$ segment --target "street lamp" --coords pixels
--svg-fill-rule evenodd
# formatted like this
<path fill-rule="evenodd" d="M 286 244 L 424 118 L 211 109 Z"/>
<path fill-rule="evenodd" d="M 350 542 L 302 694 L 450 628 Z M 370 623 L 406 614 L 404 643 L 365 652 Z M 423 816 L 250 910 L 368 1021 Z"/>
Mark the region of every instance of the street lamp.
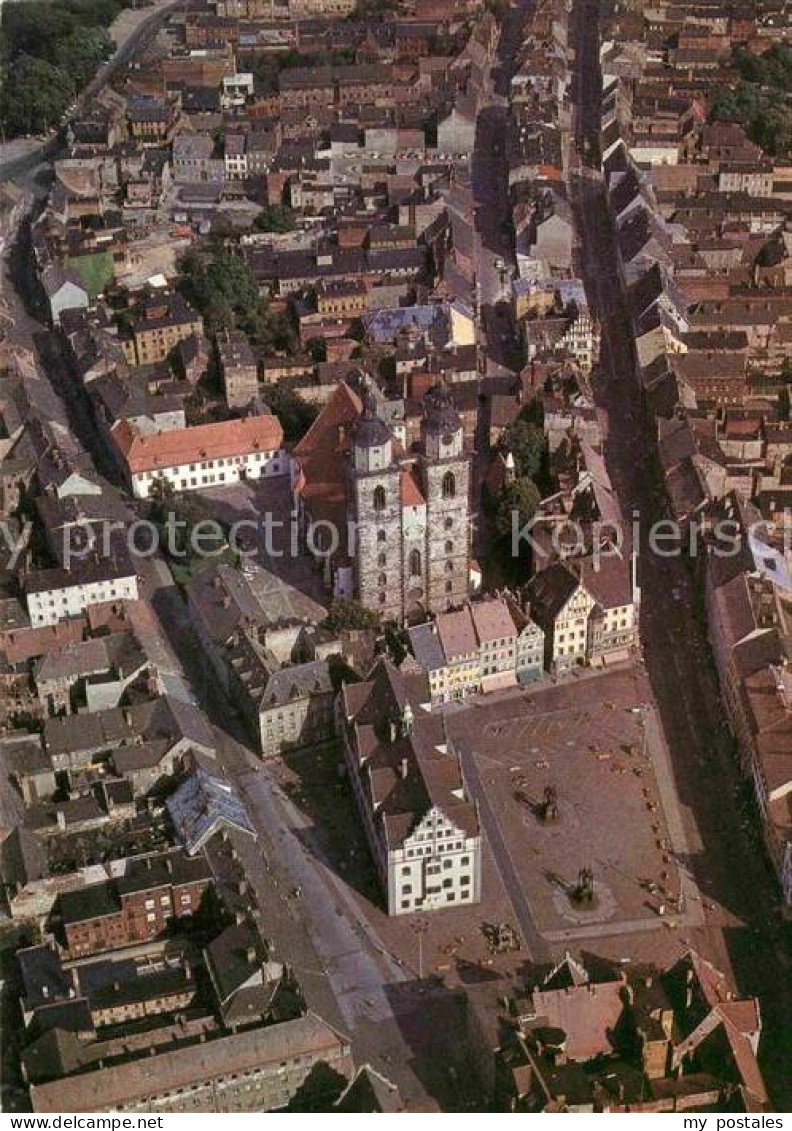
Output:
<path fill-rule="evenodd" d="M 413 932 L 417 937 L 418 943 L 418 973 L 419 981 L 423 981 L 423 939 L 429 928 L 429 920 L 425 918 L 420 918 L 413 923 L 411 928 Z"/>

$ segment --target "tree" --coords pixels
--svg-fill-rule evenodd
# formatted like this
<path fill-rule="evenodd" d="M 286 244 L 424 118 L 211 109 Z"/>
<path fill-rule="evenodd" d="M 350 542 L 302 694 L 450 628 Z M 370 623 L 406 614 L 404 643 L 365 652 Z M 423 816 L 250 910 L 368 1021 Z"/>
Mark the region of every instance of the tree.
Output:
<path fill-rule="evenodd" d="M 73 85 L 71 79 L 62 70 L 43 59 L 22 55 L 8 67 L 4 76 L 2 99 L 0 103 L 0 119 L 7 134 L 14 136 L 18 134 L 43 132 L 60 119 L 73 96 Z"/>
<path fill-rule="evenodd" d="M 792 87 L 792 48 L 779 42 L 761 55 L 756 55 L 743 48 L 736 49 L 734 62 L 741 79 L 736 85 L 717 91 L 712 106 L 713 120 L 733 121 L 742 125 L 751 139 L 771 155 L 785 155 L 792 152 L 792 108 L 789 97 Z"/>
<path fill-rule="evenodd" d="M 531 420 L 526 418 L 526 409 L 506 430 L 503 440 L 503 447 L 511 452 L 514 458 L 518 476 L 534 478 L 541 469 L 546 450 L 546 439 L 542 428 Z"/>
<path fill-rule="evenodd" d="M 210 507 L 200 496 L 190 492 L 177 493 L 170 482 L 162 477 L 155 479 L 150 490 L 151 517 L 160 529 L 160 543 L 165 552 L 172 556 L 177 563 L 190 561 L 198 557 L 209 557 L 221 552 L 226 544 L 225 531 L 215 518 Z M 194 535 L 195 528 L 202 522 L 214 523 L 200 532 L 200 538 Z"/>
<path fill-rule="evenodd" d="M 494 530 L 502 542 L 511 542 L 515 524 L 521 526 L 530 521 L 536 512 L 540 502 L 540 493 L 531 478 L 519 478 L 504 488 L 497 505 L 494 517 Z"/>
<path fill-rule="evenodd" d="M 254 220 L 254 228 L 258 231 L 265 232 L 282 233 L 292 231 L 296 226 L 296 219 L 293 210 L 284 204 L 270 204 L 264 206 Z"/>
<path fill-rule="evenodd" d="M 316 408 L 304 400 L 297 391 L 285 384 L 274 384 L 263 388 L 261 394 L 262 399 L 281 422 L 287 443 L 294 444 L 302 438 L 318 415 Z"/>
<path fill-rule="evenodd" d="M 78 90 L 88 80 L 113 48 L 106 29 L 124 5 L 122 0 L 55 0 L 45 3 L 40 0 L 29 0 L 24 3 L 8 3 L 3 6 L 3 32 L 0 63 L 3 69 L 2 94 L 0 98 L 0 122 L 7 135 L 46 130 L 58 122 Z"/>
<path fill-rule="evenodd" d="M 366 607 L 360 602 L 352 598 L 344 597 L 335 597 L 332 602 L 324 625 L 331 631 L 377 629 L 381 628 L 381 618 L 379 613 Z"/>
<path fill-rule="evenodd" d="M 193 303 L 204 317 L 210 329 L 214 330 L 242 323 L 259 305 L 258 285 L 247 264 L 240 257 L 221 249 L 207 259 L 196 252 L 189 253 L 181 262 L 180 288 L 188 300 Z"/>

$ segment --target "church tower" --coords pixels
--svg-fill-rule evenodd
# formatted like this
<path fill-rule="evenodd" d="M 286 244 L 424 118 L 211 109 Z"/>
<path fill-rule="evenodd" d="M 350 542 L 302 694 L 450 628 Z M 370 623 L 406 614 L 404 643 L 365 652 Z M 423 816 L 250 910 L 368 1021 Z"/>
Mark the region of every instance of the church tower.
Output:
<path fill-rule="evenodd" d="M 464 603 L 469 594 L 470 557 L 469 503 L 470 493 L 470 462 L 464 451 L 462 422 L 452 402 L 446 386 L 442 384 L 434 387 L 427 395 L 427 407 L 422 427 L 424 484 L 427 503 L 426 539 L 427 583 L 427 609 L 436 613 Z"/>
<path fill-rule="evenodd" d="M 354 426 L 352 434 L 351 491 L 351 517 L 355 527 L 355 558 L 354 563 L 355 595 L 364 605 L 380 613 L 384 620 L 393 619 L 401 622 L 403 614 L 402 597 L 403 590 L 402 513 L 400 484 L 401 472 L 393 457 L 393 438 L 390 429 L 377 414 L 375 399 L 369 390 L 364 396 L 363 412 Z"/>

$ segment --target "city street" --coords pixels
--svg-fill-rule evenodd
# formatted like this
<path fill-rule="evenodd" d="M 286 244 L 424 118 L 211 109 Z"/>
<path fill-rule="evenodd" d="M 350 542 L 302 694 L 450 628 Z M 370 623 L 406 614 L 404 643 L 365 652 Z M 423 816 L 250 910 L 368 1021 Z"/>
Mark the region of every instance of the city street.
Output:
<path fill-rule="evenodd" d="M 761 1059 L 779 1110 L 787 1110 L 792 1098 L 789 1058 L 788 1016 L 792 1005 L 776 882 L 757 837 L 739 804 L 743 793 L 731 743 L 722 726 L 724 716 L 704 628 L 698 616 L 688 563 L 683 559 L 663 559 L 645 550 L 648 529 L 660 518 L 654 437 L 643 421 L 629 313 L 621 280 L 602 180 L 588 174 L 577 178 L 575 202 L 583 245 L 583 270 L 590 300 L 602 323 L 602 369 L 594 386 L 599 406 L 608 416 L 607 466 L 627 520 L 638 512 L 643 551 L 638 558 L 642 600 L 641 633 L 648 676 L 671 757 L 677 792 L 681 801 L 691 855 L 689 866 L 699 888 L 713 906 L 714 923 L 691 933 L 690 941 L 722 964 L 731 964 L 740 991 L 760 996 L 765 1027 Z M 578 153 L 597 148 L 599 119 L 598 10 L 596 0 L 579 0 L 576 8 Z M 683 599 L 670 599 L 676 589 Z"/>
<path fill-rule="evenodd" d="M 472 167 L 472 183 L 475 203 L 477 300 L 488 376 L 507 375 L 520 366 L 520 354 L 512 315 L 511 282 L 515 264 L 510 202 L 509 198 L 507 145 L 509 84 L 517 63 L 523 24 L 531 0 L 522 0 L 506 12 L 495 60 L 490 72 L 487 93 L 477 121 L 477 131 Z"/>

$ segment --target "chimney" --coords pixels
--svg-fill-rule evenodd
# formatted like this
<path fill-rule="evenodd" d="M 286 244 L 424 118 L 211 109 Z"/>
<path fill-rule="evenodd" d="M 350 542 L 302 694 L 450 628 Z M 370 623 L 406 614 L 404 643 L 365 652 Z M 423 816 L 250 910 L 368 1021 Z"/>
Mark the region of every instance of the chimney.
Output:
<path fill-rule="evenodd" d="M 56 818 L 57 827 L 61 830 L 65 830 L 66 826 L 66 817 L 64 812 L 62 809 L 58 809 L 55 814 Z"/>
<path fill-rule="evenodd" d="M 402 780 L 406 780 L 408 776 L 408 761 L 406 757 L 401 758 L 400 771 L 400 775 Z"/>
<path fill-rule="evenodd" d="M 255 964 L 257 960 L 257 955 L 256 948 L 252 945 L 247 947 L 246 952 L 246 959 L 248 964 L 251 965 Z"/>

